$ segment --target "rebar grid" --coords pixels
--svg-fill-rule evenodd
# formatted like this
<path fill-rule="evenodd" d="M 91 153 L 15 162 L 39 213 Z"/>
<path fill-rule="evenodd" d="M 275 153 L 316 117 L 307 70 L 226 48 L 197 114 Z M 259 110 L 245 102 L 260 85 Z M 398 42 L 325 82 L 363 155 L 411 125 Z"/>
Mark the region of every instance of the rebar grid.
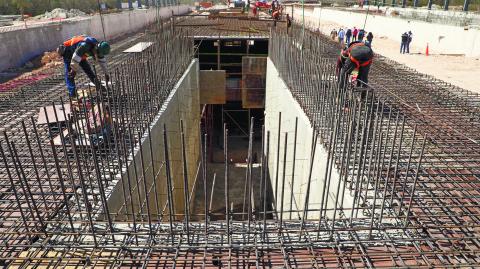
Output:
<path fill-rule="evenodd" d="M 175 27 L 187 29 L 193 37 L 200 39 L 224 39 L 228 38 L 237 39 L 268 39 L 270 28 L 276 23 L 271 20 L 267 20 L 244 17 L 213 17 L 201 15 L 194 16 L 190 15 L 176 15 L 174 22 Z M 285 28 L 286 22 L 282 21 L 277 23 L 277 27 L 281 27 Z"/>
<path fill-rule="evenodd" d="M 479 121 L 474 116 L 478 108 L 478 95 L 466 91 L 414 71 L 377 55 L 372 66 L 370 84 L 364 88 L 357 88 L 350 84 L 346 89 L 338 90 L 335 68 L 336 54 L 323 53 L 328 45 L 332 50 L 338 49 L 338 45 L 327 38 L 307 31 L 303 37 L 300 29 L 289 36 L 284 32 L 273 32 L 270 44 L 270 56 L 283 78 L 319 133 L 321 140 L 330 153 L 327 166 L 339 168 L 342 182 L 335 186 L 330 186 L 331 171 L 325 175 L 325 188 L 335 191 L 337 197 L 334 206 L 338 212 L 330 216 L 321 213 L 322 207 L 327 208 L 327 199 L 322 199 L 320 214 L 328 219 L 347 219 L 353 221 L 368 209 L 371 227 L 387 225 L 402 227 L 417 227 L 416 232 L 424 233 L 425 242 L 417 241 L 420 250 L 425 244 L 442 252 L 461 252 L 457 258 L 453 259 L 439 255 L 432 262 L 441 262 L 452 265 L 462 261 L 472 265 L 480 262 L 478 251 L 479 202 L 478 155 L 478 143 L 475 139 Z M 346 192 L 354 197 L 354 206 L 346 208 L 342 201 Z"/>
<path fill-rule="evenodd" d="M 2 218 L 3 224 L 1 230 L 3 245 L 1 258 L 4 263 L 18 255 L 23 248 L 15 245 L 35 242 L 40 238 L 34 233 L 40 230 L 42 235 L 59 233 L 52 221 L 66 222 L 65 227 L 57 227 L 81 234 L 88 227 L 96 234 L 93 224 L 101 212 L 109 222 L 108 229 L 112 231 L 112 221 L 107 204 L 107 193 L 113 186 L 114 176 L 125 167 L 121 165 L 128 162 L 128 153 L 134 148 L 173 87 L 183 73 L 193 54 L 193 41 L 180 31 L 173 32 L 171 25 L 158 21 L 152 28 L 148 35 L 133 40 L 145 40 L 158 44 L 140 54 L 130 55 L 118 53 L 132 43 L 131 40 L 119 45 L 111 60 L 112 81 L 107 87 L 83 85 L 85 78 L 77 80 L 77 88 L 89 97 L 79 104 L 80 109 L 67 116 L 66 107 L 73 102 L 65 98 L 64 86 L 56 76 L 45 79 L 31 87 L 26 86 L 2 94 L 4 98 L 2 108 L 7 116 L 2 118 L 1 158 Z M 48 126 L 37 125 L 35 116 L 39 109 L 47 114 Z M 52 114 L 46 113 L 45 105 L 59 105 L 61 109 Z M 106 117 L 115 119 L 116 124 L 109 126 L 109 134 L 99 135 L 107 129 Z M 89 225 L 83 227 L 82 220 L 88 220 Z M 158 72 L 153 72 L 158 66 L 163 66 Z M 55 145 L 55 137 L 61 141 Z M 57 120 L 63 117 L 65 122 Z"/>
<path fill-rule="evenodd" d="M 173 26 L 159 23 L 153 29 L 154 35 L 146 39 L 154 42 L 153 47 L 139 55 L 123 59 L 113 68 L 112 83 L 104 92 L 99 85 L 88 89 L 90 104 L 106 104 L 98 113 L 109 112 L 114 120 L 111 138 L 98 141 L 86 137 L 90 129 L 103 129 L 104 120 L 89 121 L 85 102 L 81 111 L 72 113 L 65 124 L 54 124 L 47 128 L 40 128 L 29 118 L 35 109 L 32 105 L 25 115 L 10 112 L 5 122 L 15 120 L 0 141 L 2 195 L 1 260 L 6 265 L 25 268 L 47 266 L 60 269 L 67 266 L 90 267 L 130 267 L 154 268 L 191 267 L 320 268 L 324 267 L 357 268 L 421 268 L 474 267 L 479 264 L 476 182 L 469 162 L 456 160 L 457 156 L 436 153 L 438 146 L 426 130 L 427 122 L 409 109 L 393 92 L 397 88 L 373 84 L 381 81 L 382 72 L 388 72 L 388 62 L 376 61 L 372 70 L 372 86 L 361 90 L 348 83 L 348 89 L 338 90 L 334 63 L 338 49 L 325 38 L 309 32 L 302 36 L 295 30 L 290 35 L 278 29 L 271 32 L 270 57 L 295 97 L 311 120 L 317 133 L 310 143 L 313 156 L 317 139 L 329 150 L 322 190 L 308 189 L 304 198 L 295 209 L 289 206 L 285 184 L 278 190 L 283 203 L 272 203 L 266 194 L 269 183 L 267 167 L 262 165 L 261 179 L 252 178 L 252 150 L 250 146 L 246 172 L 246 205 L 242 211 L 229 210 L 229 148 L 225 146 L 225 214 L 214 214 L 208 211 L 208 192 L 204 190 L 204 212 L 202 221 L 191 221 L 196 214 L 175 214 L 172 198 L 173 190 L 167 171 L 170 163 L 166 146 L 164 163 L 144 162 L 152 152 L 141 150 L 140 142 L 151 140 L 148 126 L 194 55 L 191 35 Z M 123 206 L 116 213 L 110 210 L 107 200 L 112 188 L 120 179 L 114 175 L 125 172 L 137 148 L 142 161 L 136 176 L 124 184 Z M 152 203 L 147 197 L 159 197 L 154 185 L 146 182 L 145 173 L 166 173 L 168 187 L 164 188 L 168 198 Z M 200 164 L 187 164 L 197 169 L 198 181 L 207 182 L 206 172 L 207 148 L 202 142 Z M 271 156 L 269 148 L 275 141 L 270 141 L 268 132 L 263 134 L 261 163 L 266 164 Z M 476 107 L 475 103 L 461 93 L 451 91 L 457 101 Z M 309 204 L 309 195 L 322 195 L 322 203 L 317 207 Z M 62 87 L 58 86 L 57 94 L 38 104 L 42 106 L 59 99 Z M 333 168 L 340 170 L 341 180 L 336 184 L 330 179 Z M 448 172 L 432 174 L 439 162 L 444 163 Z M 421 91 L 408 99 L 430 100 L 428 95 Z M 62 136 L 65 129 L 71 132 L 75 129 L 81 134 L 76 138 Z M 181 129 L 182 148 L 189 131 Z M 185 200 L 190 200 L 190 189 L 184 184 Z M 53 138 L 59 134 L 62 144 L 53 146 Z M 262 188 L 258 191 L 252 187 L 254 181 L 260 181 Z M 352 204 L 343 204 L 347 195 L 354 197 Z M 228 146 L 228 129 L 225 125 L 224 144 Z M 261 204 L 251 204 L 254 196 L 260 196 Z M 253 118 L 249 136 L 250 145 L 253 141 Z M 286 144 L 289 135 L 281 133 L 282 141 Z M 19 96 L 17 100 L 27 103 L 26 96 Z M 334 203 L 326 197 L 333 192 Z M 459 192 L 469 193 L 469 197 L 461 197 Z M 140 191 L 147 196 L 140 200 Z M 189 204 L 182 205 L 188 213 Z M 182 163 L 186 165 L 184 151 Z M 169 135 L 164 131 L 163 140 Z M 449 96 L 443 99 L 447 105 Z"/>

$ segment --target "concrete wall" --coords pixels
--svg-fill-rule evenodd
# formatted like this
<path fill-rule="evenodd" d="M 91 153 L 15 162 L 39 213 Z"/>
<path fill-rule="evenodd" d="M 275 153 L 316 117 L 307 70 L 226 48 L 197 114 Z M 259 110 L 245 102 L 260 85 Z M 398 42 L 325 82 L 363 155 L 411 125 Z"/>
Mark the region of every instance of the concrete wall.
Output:
<path fill-rule="evenodd" d="M 174 188 L 174 205 L 176 213 L 184 213 L 183 170 L 181 143 L 180 120 L 183 120 L 185 136 L 188 171 L 189 189 L 192 190 L 199 159 L 199 134 L 200 114 L 199 91 L 199 67 L 198 60 L 194 60 L 179 80 L 150 126 L 153 156 L 155 168 L 157 190 L 161 212 L 167 200 L 167 188 L 164 152 L 163 133 L 164 124 L 166 124 L 172 180 Z M 109 211 L 123 213 L 125 208 L 121 208 L 124 202 L 122 183 L 128 191 L 128 174 L 133 190 L 134 209 L 138 214 L 139 208 L 136 179 L 141 180 L 142 171 L 140 149 L 137 145 L 128 166 L 128 172 L 124 171 L 123 176 L 117 175 L 116 182 L 108 197 Z M 141 144 L 146 172 L 147 189 L 153 188 L 149 195 L 149 205 L 152 214 L 157 215 L 153 185 L 153 172 L 151 168 L 150 147 L 150 142 L 145 131 Z M 141 181 L 140 186 L 140 200 L 144 201 L 145 195 Z M 146 214 L 145 204 L 142 211 Z M 137 171 L 137 177 L 135 173 L 135 166 Z M 167 208 L 165 214 L 169 213 Z"/>
<path fill-rule="evenodd" d="M 413 32 L 413 46 L 421 48 L 426 48 L 428 42 L 430 53 L 437 54 L 463 54 L 468 57 L 476 57 L 480 56 L 480 29 L 469 28 L 417 21 L 369 14 L 366 21 L 365 27 L 366 31 L 372 31 L 376 37 L 383 36 L 400 43 L 401 34 L 410 30 Z M 305 10 L 305 23 L 317 29 L 323 21 L 331 21 L 347 27 L 352 27 L 362 28 L 365 22 L 366 14 L 325 8 L 315 7 L 317 8 Z M 302 20 L 302 8 L 294 8 L 294 20 Z M 287 12 L 291 13 L 291 8 L 287 8 Z"/>
<path fill-rule="evenodd" d="M 284 142 L 285 132 L 288 133 L 285 179 L 284 210 L 289 209 L 290 197 L 293 191 L 294 203 L 298 207 L 293 209 L 303 210 L 304 205 L 309 173 L 313 128 L 308 118 L 300 106 L 296 101 L 282 79 L 273 63 L 268 58 L 267 69 L 266 91 L 265 108 L 265 126 L 266 132 L 270 131 L 269 157 L 268 168 L 273 192 L 275 197 L 275 191 L 277 168 L 277 151 L 280 156 L 278 174 L 278 193 L 276 199 L 277 210 L 280 211 L 283 170 Z M 328 153 L 318 138 L 314 158 L 311 181 L 311 189 L 309 201 L 309 209 L 319 209 L 325 177 L 326 165 Z M 335 193 L 339 180 L 339 174 L 334 168 L 331 177 L 331 187 L 329 195 L 328 208 L 332 208 L 335 200 Z M 297 140 L 296 146 L 295 165 L 294 184 L 292 185 L 292 177 L 295 121 L 298 117 Z M 280 148 L 277 147 L 278 139 L 279 111 L 281 114 L 281 131 Z M 351 205 L 353 199 L 346 193 L 345 200 L 346 205 Z M 309 213 L 308 217 L 318 217 L 318 211 Z M 291 218 L 297 218 L 298 215 L 293 214 Z M 284 218 L 289 217 L 285 213 Z M 329 216 L 333 212 L 329 212 Z"/>
<path fill-rule="evenodd" d="M 103 40 L 104 36 L 102 28 L 102 18 L 107 40 L 118 38 L 133 32 L 137 32 L 153 22 L 158 14 L 163 18 L 171 17 L 172 11 L 176 14 L 183 14 L 189 11 L 188 5 L 164 7 L 158 11 L 155 9 L 126 11 L 121 13 L 103 15 L 101 19 L 99 15 L 79 20 L 68 20 L 55 25 L 49 25 L 0 33 L 0 72 L 11 67 L 17 67 L 22 65 L 30 59 L 39 55 L 46 51 L 50 51 L 55 50 L 58 45 L 69 38 L 76 35 L 83 34 L 91 35 Z"/>

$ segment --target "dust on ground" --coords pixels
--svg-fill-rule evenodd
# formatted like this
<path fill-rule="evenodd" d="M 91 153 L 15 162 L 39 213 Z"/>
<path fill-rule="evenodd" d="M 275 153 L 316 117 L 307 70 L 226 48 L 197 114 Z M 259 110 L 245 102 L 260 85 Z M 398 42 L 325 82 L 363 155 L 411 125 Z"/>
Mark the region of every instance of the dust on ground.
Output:
<path fill-rule="evenodd" d="M 480 58 L 475 58 L 462 56 L 434 55 L 425 56 L 426 47 L 422 47 L 423 44 L 415 44 L 415 32 L 412 28 L 413 38 L 410 50 L 410 54 L 400 54 L 400 42 L 395 41 L 385 37 L 380 33 L 373 33 L 374 37 L 372 44 L 372 49 L 377 53 L 417 70 L 418 72 L 430 75 L 436 78 L 476 93 L 480 93 L 480 87 L 476 77 L 480 75 Z M 338 24 L 330 21 L 321 21 L 320 28 L 324 34 L 329 35 L 332 29 L 346 28 L 347 26 Z"/>

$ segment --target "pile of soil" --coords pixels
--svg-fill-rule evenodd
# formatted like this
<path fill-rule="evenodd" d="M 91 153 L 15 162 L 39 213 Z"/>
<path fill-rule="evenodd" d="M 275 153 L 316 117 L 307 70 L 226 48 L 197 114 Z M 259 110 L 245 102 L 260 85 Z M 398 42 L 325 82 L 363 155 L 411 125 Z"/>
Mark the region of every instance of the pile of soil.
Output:
<path fill-rule="evenodd" d="M 59 18 L 63 19 L 75 17 L 80 16 L 87 16 L 85 15 L 87 14 L 82 11 L 77 9 L 73 9 L 67 10 L 60 8 L 56 8 L 49 12 L 48 11 L 41 15 L 36 16 L 33 18 L 42 20 L 43 19 L 55 19 Z"/>
<path fill-rule="evenodd" d="M 60 64 L 62 64 L 62 59 L 55 50 L 51 52 L 46 52 L 42 55 L 38 57 L 40 57 L 40 64 L 43 66 L 56 66 Z"/>

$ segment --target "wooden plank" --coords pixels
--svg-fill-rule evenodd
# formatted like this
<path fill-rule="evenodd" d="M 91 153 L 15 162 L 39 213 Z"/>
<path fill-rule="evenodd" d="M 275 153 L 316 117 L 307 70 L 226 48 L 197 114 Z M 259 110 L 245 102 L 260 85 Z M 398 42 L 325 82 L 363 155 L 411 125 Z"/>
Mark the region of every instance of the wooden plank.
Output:
<path fill-rule="evenodd" d="M 37 124 L 39 125 L 43 124 L 47 124 L 47 116 L 48 118 L 48 122 L 51 123 L 57 123 L 57 121 L 55 115 L 55 110 L 58 118 L 58 122 L 64 122 L 65 120 L 63 108 L 64 107 L 65 109 L 65 114 L 68 116 L 71 112 L 70 108 L 70 104 L 64 104 L 63 107 L 61 106 L 63 105 L 47 106 L 45 107 L 47 115 L 45 115 L 45 111 L 43 107 L 40 110 L 37 117 Z"/>
<path fill-rule="evenodd" d="M 54 145 L 57 146 L 62 146 L 61 136 L 60 134 L 56 136 L 53 140 Z M 64 139 L 68 139 L 68 133 L 69 135 L 68 129 L 64 129 L 66 130 L 63 130 L 63 135 Z"/>
<path fill-rule="evenodd" d="M 95 84 L 93 82 L 89 82 L 89 83 L 84 84 L 87 86 L 95 87 Z M 106 87 L 107 84 L 105 80 L 104 82 L 102 79 L 101 84 L 102 86 Z M 112 82 L 110 80 L 108 83 L 108 86 L 112 87 L 110 86 L 112 86 Z"/>
<path fill-rule="evenodd" d="M 138 53 L 143 51 L 149 47 L 154 43 L 152 42 L 140 42 L 122 52 L 127 53 Z"/>
<path fill-rule="evenodd" d="M 226 74 L 225 70 L 200 70 L 200 77 L 199 81 L 200 87 L 200 104 L 226 104 Z"/>

